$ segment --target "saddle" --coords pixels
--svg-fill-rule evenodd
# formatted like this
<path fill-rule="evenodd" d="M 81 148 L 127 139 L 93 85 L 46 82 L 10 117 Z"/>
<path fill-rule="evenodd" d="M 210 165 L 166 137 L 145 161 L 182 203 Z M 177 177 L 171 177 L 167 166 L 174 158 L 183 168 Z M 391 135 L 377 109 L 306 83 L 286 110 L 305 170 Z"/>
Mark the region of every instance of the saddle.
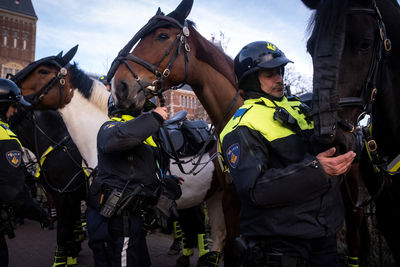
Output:
<path fill-rule="evenodd" d="M 177 153 L 179 157 L 188 157 L 196 155 L 206 142 L 210 135 L 210 130 L 208 125 L 206 121 L 202 120 L 187 120 L 187 111 L 183 110 L 178 112 L 170 119 L 165 121 L 164 123 L 168 132 L 172 144 L 170 144 L 163 128 L 161 128 L 160 134 L 160 138 L 162 141 L 162 145 L 165 150 L 169 154 L 173 154 L 172 146 Z M 205 151 L 208 152 L 214 145 L 216 141 L 215 136 L 210 136 L 211 139 L 207 145 Z"/>

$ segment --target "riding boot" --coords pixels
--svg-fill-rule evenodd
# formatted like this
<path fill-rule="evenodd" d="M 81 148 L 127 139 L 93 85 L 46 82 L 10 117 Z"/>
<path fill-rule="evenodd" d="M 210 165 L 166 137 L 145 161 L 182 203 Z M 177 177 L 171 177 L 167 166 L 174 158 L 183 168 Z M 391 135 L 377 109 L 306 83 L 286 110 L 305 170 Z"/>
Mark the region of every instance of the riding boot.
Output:
<path fill-rule="evenodd" d="M 174 241 L 170 247 L 168 253 L 168 255 L 177 255 L 181 250 L 182 231 L 178 222 L 179 221 L 174 221 L 173 224 L 174 237 Z"/>
<path fill-rule="evenodd" d="M 58 246 L 57 244 L 54 259 L 54 261 L 52 267 L 68 267 L 67 262 L 67 252 L 65 247 L 63 246 Z"/>

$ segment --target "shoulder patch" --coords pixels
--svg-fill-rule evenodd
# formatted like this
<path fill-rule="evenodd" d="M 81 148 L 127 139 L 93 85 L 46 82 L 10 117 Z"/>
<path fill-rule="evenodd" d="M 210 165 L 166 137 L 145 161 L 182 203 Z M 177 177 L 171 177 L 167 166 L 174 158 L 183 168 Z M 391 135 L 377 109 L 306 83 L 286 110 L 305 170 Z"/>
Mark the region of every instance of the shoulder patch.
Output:
<path fill-rule="evenodd" d="M 6 152 L 6 156 L 7 160 L 12 166 L 16 168 L 20 166 L 21 162 L 21 152 L 19 151 L 13 150 L 15 151 L 10 151 Z"/>
<path fill-rule="evenodd" d="M 232 145 L 227 149 L 226 156 L 227 154 L 227 160 L 229 164 L 232 168 L 236 168 L 238 166 L 239 162 L 240 152 L 240 148 L 238 143 L 236 143 Z"/>
<path fill-rule="evenodd" d="M 107 124 L 102 128 L 106 130 L 107 129 L 109 129 L 113 127 L 117 124 L 116 122 L 112 122 Z"/>
<path fill-rule="evenodd" d="M 233 119 L 235 119 L 235 118 L 243 116 L 246 112 L 247 110 L 247 108 L 240 108 L 242 109 L 238 109 L 235 113 Z"/>

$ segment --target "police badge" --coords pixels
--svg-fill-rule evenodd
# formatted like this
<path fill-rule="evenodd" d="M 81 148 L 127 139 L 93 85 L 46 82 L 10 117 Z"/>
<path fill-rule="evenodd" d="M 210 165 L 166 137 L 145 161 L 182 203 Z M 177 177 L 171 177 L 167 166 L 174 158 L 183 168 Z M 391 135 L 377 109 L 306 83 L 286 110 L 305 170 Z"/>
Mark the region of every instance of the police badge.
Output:
<path fill-rule="evenodd" d="M 236 168 L 238 165 L 239 164 L 240 148 L 238 143 L 235 143 L 228 148 L 227 152 L 226 152 L 229 165 L 233 168 Z"/>
<path fill-rule="evenodd" d="M 7 152 L 6 153 L 6 157 L 8 161 L 12 166 L 16 168 L 19 167 L 19 166 L 21 162 L 21 152 L 19 151 L 9 151 Z"/>

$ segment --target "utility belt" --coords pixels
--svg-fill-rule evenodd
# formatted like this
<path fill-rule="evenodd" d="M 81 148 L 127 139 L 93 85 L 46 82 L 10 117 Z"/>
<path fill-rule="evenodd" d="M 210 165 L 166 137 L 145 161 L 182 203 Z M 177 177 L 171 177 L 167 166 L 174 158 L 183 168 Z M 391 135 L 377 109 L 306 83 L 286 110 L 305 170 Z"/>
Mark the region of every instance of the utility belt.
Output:
<path fill-rule="evenodd" d="M 307 266 L 306 260 L 300 257 L 290 256 L 286 255 L 282 252 L 278 250 L 272 248 L 268 246 L 266 240 L 248 240 L 243 237 L 237 237 L 236 240 L 236 245 L 240 251 L 244 267 L 303 267 Z"/>
<path fill-rule="evenodd" d="M 157 197 L 152 194 L 146 193 L 143 185 L 137 184 L 128 188 L 113 188 L 107 184 L 103 184 L 95 180 L 91 185 L 89 194 L 88 205 L 95 209 L 103 216 L 110 219 L 113 216 L 142 214 L 140 213 L 147 208 L 153 206 L 157 203 Z"/>

